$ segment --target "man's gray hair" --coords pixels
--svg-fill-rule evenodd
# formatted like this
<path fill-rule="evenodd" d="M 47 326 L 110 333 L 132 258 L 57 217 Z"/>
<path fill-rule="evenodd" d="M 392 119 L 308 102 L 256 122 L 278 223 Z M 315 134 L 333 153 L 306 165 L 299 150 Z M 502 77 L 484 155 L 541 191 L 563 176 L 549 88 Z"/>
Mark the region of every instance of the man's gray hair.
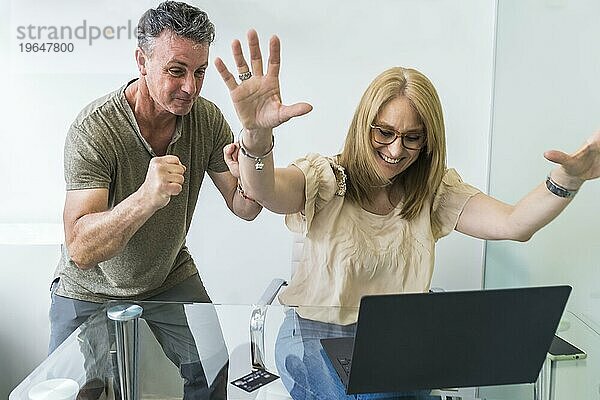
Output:
<path fill-rule="evenodd" d="M 144 52 L 151 53 L 153 45 L 154 39 L 159 36 L 166 28 L 177 35 L 192 40 L 198 43 L 203 43 L 210 44 L 214 39 L 215 34 L 214 27 L 207 14 L 198 8 L 182 2 L 170 1 L 166 1 L 158 5 L 157 9 L 150 9 L 143 14 L 139 21 L 137 29 L 138 45 Z"/>

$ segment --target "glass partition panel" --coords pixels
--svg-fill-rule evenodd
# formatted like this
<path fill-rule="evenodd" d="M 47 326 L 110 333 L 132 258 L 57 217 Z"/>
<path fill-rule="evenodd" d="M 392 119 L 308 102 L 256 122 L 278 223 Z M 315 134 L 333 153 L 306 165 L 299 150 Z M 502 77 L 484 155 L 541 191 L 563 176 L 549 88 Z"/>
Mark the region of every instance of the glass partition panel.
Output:
<path fill-rule="evenodd" d="M 490 195 L 513 204 L 535 186 L 543 183 L 553 165 L 543 158 L 543 151 L 553 149 L 574 152 L 600 125 L 598 111 L 600 107 L 600 53 L 598 49 L 600 3 L 596 1 L 539 0 L 526 2 L 498 1 L 495 82 L 490 173 Z M 489 288 L 536 285 L 570 284 L 573 288 L 567 309 L 596 333 L 600 318 L 600 214 L 597 209 L 600 196 L 600 181 L 585 184 L 565 212 L 526 243 L 506 242 L 488 242 L 486 252 L 485 286 Z M 577 387 L 583 383 L 575 377 L 571 377 L 571 389 L 568 382 L 557 382 L 565 393 L 581 393 L 578 398 L 599 399 L 600 371 L 598 364 L 594 364 L 596 378 L 584 383 L 587 387 Z M 577 345 L 583 345 L 587 338 L 574 332 L 572 340 Z M 587 349 L 590 354 L 597 354 L 600 348 Z M 598 346 L 597 340 L 589 345 Z"/>

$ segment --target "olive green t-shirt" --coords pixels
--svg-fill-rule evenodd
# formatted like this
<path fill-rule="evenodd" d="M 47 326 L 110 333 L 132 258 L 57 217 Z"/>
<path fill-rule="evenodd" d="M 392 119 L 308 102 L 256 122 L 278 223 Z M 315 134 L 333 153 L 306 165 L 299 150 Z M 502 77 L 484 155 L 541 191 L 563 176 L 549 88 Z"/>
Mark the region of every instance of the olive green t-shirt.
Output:
<path fill-rule="evenodd" d="M 186 168 L 182 193 L 172 197 L 168 205 L 156 212 L 132 237 L 122 252 L 90 269 L 81 270 L 71 261 L 65 245 L 55 273 L 61 279 L 56 294 L 85 301 L 102 302 L 108 299 L 144 299 L 168 289 L 197 273 L 197 269 L 185 243 L 203 179 L 206 171 L 223 172 L 228 170 L 223 158 L 223 147 L 232 141 L 233 135 L 220 110 L 211 101 L 198 97 L 189 114 L 177 118 L 176 131 L 166 153 L 177 156 Z M 64 151 L 64 171 L 67 191 L 106 187 L 109 191 L 109 210 L 136 191 L 144 182 L 150 160 L 157 155 L 141 135 L 132 110 L 124 96 L 126 85 L 118 90 L 96 100 L 83 109 L 71 126 L 67 135 Z"/>

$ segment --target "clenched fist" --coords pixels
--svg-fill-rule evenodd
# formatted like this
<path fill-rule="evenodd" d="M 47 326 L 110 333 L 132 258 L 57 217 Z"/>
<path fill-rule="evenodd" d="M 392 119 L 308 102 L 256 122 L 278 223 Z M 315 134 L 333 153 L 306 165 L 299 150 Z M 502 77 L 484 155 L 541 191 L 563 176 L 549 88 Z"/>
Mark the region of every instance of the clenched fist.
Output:
<path fill-rule="evenodd" d="M 184 181 L 184 175 L 186 168 L 180 161 L 178 157 L 173 155 L 168 155 L 160 157 L 154 157 L 150 162 L 145 180 L 141 187 L 144 197 L 155 210 L 165 207 L 169 202 L 172 196 L 178 195 L 181 192 Z"/>

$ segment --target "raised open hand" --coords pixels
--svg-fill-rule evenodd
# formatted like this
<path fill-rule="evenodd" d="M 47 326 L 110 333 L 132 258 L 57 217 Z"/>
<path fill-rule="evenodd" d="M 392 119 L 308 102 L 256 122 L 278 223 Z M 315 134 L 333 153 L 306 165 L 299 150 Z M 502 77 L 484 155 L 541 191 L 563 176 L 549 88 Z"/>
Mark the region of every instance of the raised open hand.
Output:
<path fill-rule="evenodd" d="M 581 181 L 595 179 L 600 177 L 600 131 L 596 131 L 579 150 L 572 154 L 568 154 L 561 151 L 555 150 L 546 151 L 544 155 L 548 160 L 561 165 L 564 170 L 568 175 Z"/>
<path fill-rule="evenodd" d="M 243 54 L 240 40 L 235 40 L 232 44 L 232 51 L 241 82 L 239 84 L 220 58 L 215 59 L 215 66 L 228 88 L 237 113 L 241 123 L 245 129 L 252 130 L 270 129 L 276 127 L 294 117 L 304 115 L 312 110 L 312 106 L 307 103 L 297 103 L 289 106 L 283 105 L 281 100 L 279 80 L 280 60 L 280 43 L 277 36 L 271 37 L 270 42 L 268 65 L 266 75 L 263 75 L 263 61 L 257 32 L 251 29 L 247 35 L 250 53 L 251 67 L 251 73 Z"/>

